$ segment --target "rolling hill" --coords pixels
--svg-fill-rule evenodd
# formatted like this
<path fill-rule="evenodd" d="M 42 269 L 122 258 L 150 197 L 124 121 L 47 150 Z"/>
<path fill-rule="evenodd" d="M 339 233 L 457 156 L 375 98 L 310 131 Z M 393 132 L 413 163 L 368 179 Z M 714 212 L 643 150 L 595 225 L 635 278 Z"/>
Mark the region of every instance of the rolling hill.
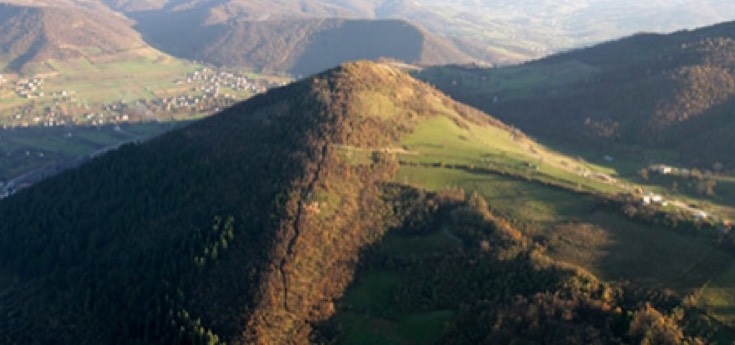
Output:
<path fill-rule="evenodd" d="M 329 38 L 332 46 L 353 48 L 337 61 L 378 56 L 394 57 L 404 61 L 430 65 L 450 63 L 480 62 L 504 65 L 542 57 L 554 52 L 586 45 L 641 31 L 667 31 L 725 20 L 729 4 L 720 0 L 710 0 L 696 4 L 657 2 L 643 4 L 633 1 L 544 1 L 539 4 L 520 4 L 510 1 L 364 1 L 360 0 L 340 1 L 318 0 L 299 1 L 187 0 L 108 0 L 100 2 L 77 0 L 4 0 L 3 2 L 52 12 L 43 19 L 24 19 L 47 29 L 35 28 L 28 37 L 15 37 L 10 61 L 22 57 L 14 64 L 19 66 L 35 53 L 31 51 L 28 58 L 20 56 L 36 41 L 40 41 L 34 49 L 44 50 L 42 57 L 55 51 L 54 56 L 80 56 L 80 48 L 88 44 L 91 48 L 81 50 L 109 52 L 129 49 L 131 43 L 140 44 L 128 23 L 113 12 L 118 10 L 139 23 L 137 29 L 159 49 L 182 57 L 241 67 L 269 70 L 273 67 L 298 74 L 310 74 L 335 64 L 304 69 L 294 65 L 302 54 L 319 52 L 312 45 L 311 35 L 318 33 Z M 381 43 L 380 37 L 411 39 L 407 48 L 397 50 L 394 42 Z M 71 33 L 58 18 L 75 18 L 77 29 Z M 406 21 L 412 24 L 380 25 L 387 22 L 369 23 L 373 20 Z M 61 14 L 59 8 L 79 8 L 77 12 Z M 271 67 L 264 61 L 275 56 L 280 61 Z M 23 23 L 18 19 L 6 29 L 13 31 Z M 368 37 L 368 43 L 354 47 L 363 37 Z M 87 30 L 78 30 L 79 24 L 85 21 Z M 232 45 L 245 48 L 247 52 L 232 49 Z M 335 54 L 320 54 L 319 58 L 330 58 Z M 284 37 L 273 34 L 278 29 Z M 632 19 L 628 13 L 637 13 Z M 319 44 L 320 36 L 313 39 Z"/>
<path fill-rule="evenodd" d="M 735 22 L 728 22 L 709 27 L 665 35 L 641 34 L 585 49 L 564 53 L 520 66 L 498 69 L 478 69 L 458 67 L 428 69 L 419 76 L 436 85 L 458 99 L 481 108 L 541 138 L 576 146 L 608 150 L 615 146 L 639 147 L 674 151 L 680 157 L 675 163 L 709 168 L 718 161 L 732 167 L 735 162 L 729 153 L 733 147 L 733 113 L 735 106 Z"/>
<path fill-rule="evenodd" d="M 428 32 L 407 22 L 399 20 L 375 20 L 318 18 L 295 18 L 256 20 L 245 20 L 241 18 L 230 20 L 215 20 L 210 17 L 218 13 L 216 9 L 195 8 L 182 10 L 151 11 L 131 14 L 138 24 L 136 28 L 142 32 L 148 42 L 162 50 L 180 57 L 204 61 L 220 66 L 238 67 L 267 72 L 287 72 L 298 75 L 309 75 L 348 61 L 364 59 L 393 58 L 404 62 L 430 65 L 473 62 L 473 58 L 462 52 L 449 41 Z"/>
<path fill-rule="evenodd" d="M 342 66 L 261 95 L 221 113 L 142 144 L 129 145 L 0 202 L 0 340 L 5 343 L 351 343 L 462 343 L 522 341 L 558 343 L 618 343 L 733 339 L 728 327 L 708 309 L 685 301 L 684 297 L 715 277 L 727 277 L 733 259 L 685 219 L 673 226 L 625 218 L 614 195 L 622 187 L 577 176 L 578 169 L 602 169 L 545 148 L 516 130 L 472 108 L 457 103 L 431 87 L 385 65 L 361 62 Z"/>
<path fill-rule="evenodd" d="M 15 2 L 5 3 L 0 2 L 0 60 L 6 69 L 13 71 L 22 71 L 31 64 L 52 60 L 64 60 L 84 58 L 90 61 L 101 61 L 118 60 L 145 55 L 150 48 L 132 27 L 132 22 L 123 16 L 108 10 L 101 6 L 82 7 L 70 2 L 59 1 L 52 3 L 38 2 L 27 5 Z"/>

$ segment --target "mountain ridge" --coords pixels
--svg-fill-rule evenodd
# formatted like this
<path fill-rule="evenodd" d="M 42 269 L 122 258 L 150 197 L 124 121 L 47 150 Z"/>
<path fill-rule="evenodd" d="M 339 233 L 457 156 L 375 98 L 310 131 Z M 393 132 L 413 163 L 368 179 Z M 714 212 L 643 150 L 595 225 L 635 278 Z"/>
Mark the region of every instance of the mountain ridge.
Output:
<path fill-rule="evenodd" d="M 222 23 L 234 19 L 262 20 L 267 19 L 308 19 L 337 17 L 351 19 L 402 19 L 418 25 L 437 35 L 452 41 L 463 51 L 478 60 L 498 65 L 515 64 L 572 48 L 594 44 L 641 31 L 654 31 L 669 32 L 684 26 L 696 27 L 727 19 L 730 8 L 722 0 L 709 0 L 695 4 L 658 1 L 644 4 L 630 0 L 611 3 L 605 2 L 544 0 L 536 4 L 521 4 L 511 1 L 350 0 L 346 1 L 320 0 L 307 0 L 298 2 L 251 0 L 168 1 L 144 0 L 132 1 L 108 0 L 114 8 L 135 17 L 135 6 L 164 8 L 170 10 L 197 9 L 208 12 L 203 20 L 208 24 Z"/>
<path fill-rule="evenodd" d="M 721 159 L 731 166 L 732 160 L 721 154 L 731 142 L 729 132 L 731 125 L 727 116 L 735 103 L 735 63 L 732 52 L 735 48 L 735 22 L 728 22 L 704 28 L 665 35 L 657 34 L 641 34 L 588 48 L 571 51 L 505 70 L 459 69 L 449 73 L 438 71 L 434 77 L 429 69 L 423 78 L 430 81 L 460 100 L 489 111 L 535 135 L 552 139 L 597 146 L 608 143 L 630 144 L 658 148 L 674 148 L 687 163 L 708 167 Z M 691 149 L 699 146 L 717 148 L 714 152 L 696 153 Z M 523 88 L 507 81 L 511 78 L 528 81 Z M 461 85 L 452 86 L 450 82 L 465 79 Z"/>
<path fill-rule="evenodd" d="M 147 40 L 160 49 L 181 57 L 205 61 L 221 66 L 238 67 L 270 72 L 288 72 L 299 75 L 310 75 L 349 61 L 365 59 L 391 58 L 410 63 L 434 65 L 449 63 L 468 63 L 475 60 L 459 50 L 449 41 L 434 35 L 410 23 L 400 20 L 379 20 L 325 18 L 307 19 L 239 20 L 193 26 L 181 27 L 177 30 L 171 30 L 161 21 L 171 20 L 170 24 L 175 26 L 184 18 L 189 22 L 203 22 L 203 13 L 193 12 L 177 12 L 163 17 L 158 13 L 145 14 L 141 13 L 133 16 L 137 21 L 139 30 L 144 33 Z"/>
<path fill-rule="evenodd" d="M 132 29 L 132 22 L 125 18 L 101 7 L 92 9 L 67 4 L 36 6 L 24 6 L 11 3 L 0 3 L 0 27 L 3 33 L 0 37 L 0 59 L 7 61 L 7 68 L 16 71 L 24 70 L 27 65 L 52 59 L 63 60 L 79 58 L 86 58 L 92 60 L 99 58 L 119 58 L 119 55 L 137 54 L 148 47 L 137 32 Z"/>

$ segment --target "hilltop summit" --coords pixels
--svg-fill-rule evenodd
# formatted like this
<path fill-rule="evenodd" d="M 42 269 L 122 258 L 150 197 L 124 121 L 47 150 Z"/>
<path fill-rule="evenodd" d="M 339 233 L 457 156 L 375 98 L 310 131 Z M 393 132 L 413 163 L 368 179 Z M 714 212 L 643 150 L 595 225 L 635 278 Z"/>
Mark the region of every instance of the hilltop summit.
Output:
<path fill-rule="evenodd" d="M 390 180 L 398 164 L 390 158 L 345 159 L 342 147 L 379 150 L 392 147 L 424 117 L 451 116 L 457 121 L 489 121 L 477 112 L 456 104 L 432 88 L 392 68 L 368 62 L 351 63 L 254 98 L 214 116 L 141 145 L 129 145 L 73 171 L 54 177 L 0 204 L 0 258 L 4 274 L 11 282 L 0 296 L 0 338 L 15 342 L 73 341 L 111 342 L 115 339 L 174 341 L 190 337 L 198 339 L 223 339 L 231 342 L 286 343 L 288 338 L 300 343 L 309 337 L 310 324 L 325 320 L 334 313 L 330 306 L 351 281 L 359 250 L 381 236 L 391 222 L 389 207 L 381 201 L 381 184 Z M 64 295 L 63 304 L 54 303 L 52 295 Z"/>

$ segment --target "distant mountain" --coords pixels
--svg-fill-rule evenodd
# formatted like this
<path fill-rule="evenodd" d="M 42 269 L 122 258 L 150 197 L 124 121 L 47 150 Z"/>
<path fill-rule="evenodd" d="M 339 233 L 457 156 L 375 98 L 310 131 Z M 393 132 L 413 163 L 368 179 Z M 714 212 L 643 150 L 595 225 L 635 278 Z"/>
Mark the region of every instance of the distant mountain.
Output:
<path fill-rule="evenodd" d="M 658 2 L 643 4 L 634 1 L 606 2 L 577 1 L 565 2 L 550 0 L 532 6 L 510 1 L 450 1 L 364 0 L 337 1 L 323 0 L 285 1 L 200 0 L 106 0 L 101 3 L 136 20 L 143 35 L 160 49 L 185 57 L 251 68 L 271 68 L 263 61 L 274 56 L 295 62 L 306 51 L 313 37 L 304 34 L 328 31 L 324 35 L 336 40 L 331 44 L 341 47 L 351 46 L 360 41 L 351 35 L 360 34 L 370 41 L 342 57 L 370 58 L 379 55 L 425 64 L 480 62 L 496 64 L 510 64 L 545 56 L 556 51 L 582 46 L 638 31 L 669 31 L 686 26 L 692 27 L 726 19 L 729 3 L 721 0 L 710 0 L 694 5 Z M 58 8 L 86 8 L 66 17 L 90 21 L 85 27 L 95 29 L 56 35 L 60 37 L 78 37 L 90 35 L 85 41 L 95 49 L 128 48 L 122 37 L 132 38 L 136 34 L 97 2 L 78 0 L 3 0 L 16 6 L 53 9 L 45 20 L 48 33 L 65 33 L 66 27 L 57 27 L 60 14 Z M 408 45 L 427 45 L 426 51 L 407 48 L 396 52 L 393 42 L 381 46 L 376 35 L 384 35 L 387 28 L 367 28 L 365 20 L 404 20 L 426 29 L 417 29 L 423 38 Z M 6 60 L 19 58 L 36 37 L 13 37 L 15 54 L 7 54 Z M 289 63 L 276 63 L 276 69 L 309 75 L 334 64 L 299 70 Z M 382 37 L 409 38 L 413 35 L 393 26 L 396 31 Z M 54 38 L 63 46 L 84 46 L 82 41 L 63 42 L 64 38 Z M 346 28 L 335 19 L 362 20 Z M 252 53 L 231 52 L 232 41 Z M 274 30 L 281 30 L 286 39 L 273 36 Z M 21 23 L 7 23 L 10 33 Z M 339 41 L 336 37 L 352 37 L 349 42 Z M 257 36 L 243 33 L 250 30 L 261 33 Z M 13 65 L 24 65 L 22 57 Z M 405 60 L 418 55 L 421 59 Z M 0 42 L 9 47 L 12 42 Z M 631 20 L 628 13 L 636 13 Z M 207 53 L 199 52 L 202 46 Z M 73 54 L 67 51 L 62 56 Z"/>
<path fill-rule="evenodd" d="M 417 186 L 395 183 L 399 153 L 418 157 L 410 166 L 432 175 L 442 169 L 442 163 L 421 162 L 422 156 L 399 145 L 418 131 L 440 129 L 439 134 L 416 144 L 433 151 L 452 144 L 488 157 L 503 156 L 516 140 L 532 144 L 518 132 L 473 109 L 457 103 L 427 85 L 389 67 L 363 62 L 348 64 L 257 97 L 190 126 L 139 145 L 129 145 L 73 171 L 54 177 L 0 203 L 0 339 L 5 343 L 220 343 L 305 344 L 311 342 L 351 342 L 341 328 L 331 324 L 339 314 L 360 320 L 361 306 L 367 304 L 366 315 L 371 315 L 370 299 L 431 312 L 429 317 L 414 317 L 408 326 L 433 325 L 429 333 L 415 331 L 406 336 L 413 341 L 430 339 L 451 343 L 476 343 L 483 338 L 502 343 L 515 339 L 556 343 L 629 343 L 659 339 L 691 340 L 671 315 L 682 300 L 656 292 L 602 283 L 588 274 L 555 263 L 508 222 L 493 214 L 482 197 L 455 189 L 433 194 Z M 368 279 L 355 273 L 370 267 L 401 269 L 411 278 L 396 298 L 381 291 L 391 278 L 380 279 L 354 303 L 339 303 L 350 285 Z M 496 145 L 472 134 L 489 131 L 497 134 Z M 376 331 L 371 323 L 358 322 L 365 335 Z M 405 244 L 386 239 L 386 233 L 396 234 Z M 694 332 L 707 333 L 711 327 L 703 323 Z M 398 320 L 403 314 L 378 314 L 382 317 Z M 472 171 L 472 166 L 457 166 L 458 171 Z M 535 153 L 545 149 L 535 143 Z"/>
<path fill-rule="evenodd" d="M 251 68 L 256 70 L 286 72 L 302 75 L 309 75 L 348 61 L 363 59 L 391 58 L 410 63 L 433 65 L 484 61 L 484 57 L 475 55 L 479 50 L 469 41 L 450 39 L 431 33 L 411 23 L 393 17 L 382 20 L 374 15 L 375 1 L 348 2 L 312 0 L 296 2 L 288 1 L 251 1 L 231 0 L 183 1 L 154 2 L 144 1 L 105 1 L 111 8 L 122 11 L 137 22 L 137 28 L 151 44 L 164 51 L 180 57 L 199 60 L 223 66 Z"/>
<path fill-rule="evenodd" d="M 191 24 L 204 20 L 201 13 L 176 12 L 164 15 L 159 12 L 137 15 L 138 29 L 145 34 L 148 41 L 162 50 L 181 57 L 209 62 L 221 66 L 242 67 L 271 72 L 286 71 L 294 74 L 309 75 L 348 61 L 367 59 L 389 58 L 411 63 L 430 65 L 471 62 L 475 60 L 458 50 L 452 43 L 404 21 L 395 20 L 297 19 L 250 21 L 231 21 L 199 26 Z"/>
<path fill-rule="evenodd" d="M 349 3 L 338 1 L 306 0 L 292 1 L 278 0 L 274 1 L 258 0 L 129 0 L 102 0 L 112 9 L 129 14 L 154 10 L 164 10 L 171 14 L 194 11 L 206 14 L 204 18 L 207 24 L 211 24 L 223 22 L 230 20 L 249 20 L 311 18 L 356 18 L 362 13 Z"/>
<path fill-rule="evenodd" d="M 124 57 L 148 46 L 133 28 L 130 20 L 101 6 L 79 6 L 71 2 L 63 1 L 49 3 L 43 2 L 33 2 L 28 7 L 17 1 L 9 3 L 0 3 L 0 61 L 4 62 L 9 70 L 22 70 L 30 63 L 53 59 L 61 60 L 85 57 L 91 60 L 99 58 L 117 58 Z"/>
<path fill-rule="evenodd" d="M 171 0 L 104 0 L 103 2 L 112 8 L 116 10 L 125 12 L 138 11 L 152 10 L 159 9 L 163 8 Z"/>
<path fill-rule="evenodd" d="M 732 13 L 731 3 L 726 0 L 711 0 L 692 2 L 652 1 L 643 3 L 635 0 L 606 1 L 586 0 L 561 1 L 549 0 L 522 3 L 505 0 L 307 0 L 297 1 L 233 0 L 127 0 L 107 0 L 118 8 L 132 12 L 137 8 L 160 8 L 163 2 L 168 10 L 207 9 L 206 23 L 212 24 L 234 19 L 246 20 L 313 18 L 386 19 L 400 19 L 409 21 L 453 42 L 476 59 L 496 64 L 511 64 L 545 56 L 552 53 L 597 43 L 640 32 L 666 32 L 707 25 L 728 20 Z"/>
<path fill-rule="evenodd" d="M 256 20 L 277 19 L 336 18 L 367 19 L 377 1 L 364 1 L 356 0 L 352 1 L 308 0 L 292 1 L 278 0 L 274 1 L 260 0 L 127 0 L 102 0 L 106 5 L 115 10 L 130 14 L 160 9 L 172 13 L 188 11 L 194 11 L 206 14 L 204 18 L 207 24 L 211 24 L 223 22 L 230 20 Z"/>
<path fill-rule="evenodd" d="M 735 167 L 735 159 L 730 153 L 735 147 L 735 120 L 732 116 L 735 112 L 735 21 L 691 31 L 683 31 L 668 35 L 641 34 L 586 49 L 572 51 L 520 66 L 500 69 L 442 68 L 425 70 L 420 76 L 458 99 L 479 107 L 540 137 L 597 147 L 609 144 L 635 145 L 652 148 L 672 149 L 679 153 L 684 163 L 709 167 L 717 161 Z"/>
<path fill-rule="evenodd" d="M 732 3 L 726 0 L 680 1 L 665 1 L 659 0 L 643 2 L 632 0 L 602 1 L 594 0 L 546 0 L 527 2 L 507 0 L 395 0 L 377 2 L 376 17 L 402 18 L 418 24 L 432 32 L 472 43 L 480 48 L 486 59 L 497 64 L 517 63 L 543 57 L 553 53 L 589 45 L 641 32 L 666 32 L 708 25 L 728 20 L 732 17 Z"/>

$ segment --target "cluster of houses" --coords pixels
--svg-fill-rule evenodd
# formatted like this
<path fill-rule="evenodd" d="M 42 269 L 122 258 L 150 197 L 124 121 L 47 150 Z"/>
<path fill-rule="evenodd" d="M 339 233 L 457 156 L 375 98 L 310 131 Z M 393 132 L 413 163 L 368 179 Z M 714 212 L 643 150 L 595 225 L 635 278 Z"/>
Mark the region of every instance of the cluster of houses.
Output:
<path fill-rule="evenodd" d="M 263 84 L 250 79 L 243 75 L 226 72 L 217 72 L 206 67 L 201 70 L 197 70 L 192 73 L 187 75 L 185 80 L 175 81 L 180 85 L 185 83 L 188 84 L 202 82 L 206 83 L 200 87 L 200 90 L 207 94 L 214 95 L 218 94 L 220 88 L 228 88 L 237 91 L 247 91 L 257 93 L 265 92 L 268 88 Z"/>
<path fill-rule="evenodd" d="M 138 100 L 128 103 L 121 100 L 101 105 L 98 110 L 71 99 L 55 100 L 49 105 L 34 103 L 25 104 L 15 109 L 15 113 L 10 117 L 11 121 L 3 123 L 3 128 L 39 126 L 44 127 L 50 127 L 70 125 L 86 125 L 101 126 L 109 124 L 117 124 L 144 120 L 155 119 L 157 115 L 162 115 L 189 114 L 200 114 L 213 112 L 233 104 L 238 100 L 232 95 L 221 95 L 215 98 L 204 95 L 182 95 L 174 97 L 149 100 Z"/>
<path fill-rule="evenodd" d="M 234 96 L 227 94 L 204 94 L 200 95 L 183 95 L 174 97 L 157 99 L 151 102 L 151 106 L 158 106 L 158 109 L 150 109 L 155 112 L 159 110 L 165 111 L 171 113 L 178 113 L 187 112 L 192 114 L 201 113 L 205 113 L 217 111 L 221 108 L 234 104 L 237 100 Z"/>
<path fill-rule="evenodd" d="M 643 193 L 641 197 L 641 203 L 644 205 L 655 205 L 664 206 L 664 207 L 668 205 L 668 201 L 661 195 L 653 193 L 653 192 L 648 191 L 644 193 Z"/>
<path fill-rule="evenodd" d="M 40 78 L 33 78 L 31 79 L 19 79 L 16 83 L 14 91 L 22 98 L 31 99 L 45 96 L 40 87 L 44 84 L 44 80 Z"/>
<path fill-rule="evenodd" d="M 108 124 L 117 124 L 122 123 L 129 122 L 130 118 L 129 114 L 121 113 L 117 113 L 105 114 L 104 112 L 94 113 L 86 113 L 82 119 L 77 119 L 74 121 L 76 125 L 82 123 L 90 124 L 94 126 L 102 126 Z"/>
<path fill-rule="evenodd" d="M 608 184 L 613 184 L 618 183 L 616 179 L 609 175 L 601 172 L 592 172 L 589 170 L 578 165 L 575 170 L 578 175 L 585 178 L 592 178 Z"/>
<path fill-rule="evenodd" d="M 69 113 L 70 106 L 56 102 L 55 101 L 54 105 L 40 106 L 34 103 L 26 104 L 16 109 L 16 113 L 12 117 L 12 123 L 3 123 L 3 128 L 12 127 L 26 127 L 33 126 L 50 127 L 67 125 L 74 123 L 74 119 Z"/>
<path fill-rule="evenodd" d="M 678 175 L 687 176 L 691 174 L 691 170 L 684 168 L 679 168 L 666 165 L 662 164 L 657 164 L 656 165 L 652 165 L 649 169 L 658 173 L 662 175 Z"/>
<path fill-rule="evenodd" d="M 647 191 L 640 194 L 640 201 L 642 205 L 654 205 L 664 207 L 668 206 L 671 203 L 661 195 L 648 191 Z M 673 204 L 674 206 L 686 211 L 692 215 L 696 221 L 705 221 L 714 219 L 718 218 L 716 216 L 712 215 L 705 211 L 695 208 L 695 207 L 683 205 L 682 203 L 678 203 L 674 202 Z M 724 224 L 730 224 L 729 226 L 730 228 L 732 224 L 727 219 Z"/>
<path fill-rule="evenodd" d="M 39 126 L 50 127 L 80 124 L 98 126 L 153 119 L 160 115 L 171 118 L 178 114 L 203 114 L 217 111 L 235 103 L 243 93 L 258 93 L 266 91 L 268 86 L 261 82 L 250 79 L 243 75 L 203 68 L 186 75 L 184 79 L 175 81 L 176 84 L 196 84 L 182 94 L 169 97 L 161 97 L 149 100 L 143 99 L 128 103 L 122 100 L 101 105 L 98 109 L 92 109 L 75 98 L 75 92 L 65 90 L 46 95 L 43 102 L 31 101 L 12 110 L 10 121 L 2 124 L 2 128 Z M 32 78 L 20 79 L 15 82 L 14 91 L 18 96 L 28 99 L 44 97 L 41 87 L 44 83 L 43 78 Z M 6 80 L 0 75 L 0 84 Z"/>

